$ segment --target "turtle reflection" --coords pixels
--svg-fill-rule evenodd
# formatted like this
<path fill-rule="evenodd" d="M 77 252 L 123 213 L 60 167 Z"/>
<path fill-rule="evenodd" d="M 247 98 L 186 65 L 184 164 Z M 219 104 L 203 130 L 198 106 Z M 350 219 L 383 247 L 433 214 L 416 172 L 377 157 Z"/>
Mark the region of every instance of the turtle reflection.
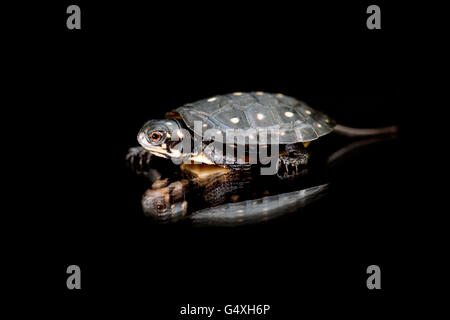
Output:
<path fill-rule="evenodd" d="M 330 170 L 337 166 L 340 160 L 362 147 L 394 138 L 394 135 L 375 138 L 359 140 L 345 143 L 332 153 L 321 154 L 320 150 L 328 150 L 318 144 L 316 150 L 311 149 L 311 153 L 315 156 L 315 166 L 309 166 L 305 168 L 292 178 L 287 179 L 278 175 L 268 176 L 260 175 L 258 170 L 252 167 L 236 170 L 213 165 L 195 164 L 183 164 L 179 166 L 158 157 L 154 157 L 147 153 L 143 155 L 131 148 L 128 158 L 129 162 L 139 175 L 144 175 L 150 181 L 150 187 L 145 192 L 142 198 L 142 206 L 144 214 L 159 222 L 175 222 L 180 220 L 197 225 L 210 225 L 231 226 L 266 221 L 295 211 L 322 197 L 327 194 Z M 133 162 L 133 158 L 140 161 Z"/>
<path fill-rule="evenodd" d="M 156 175 L 156 179 L 152 184 L 151 188 L 146 191 L 142 199 L 142 206 L 145 214 L 161 221 L 175 221 L 190 214 L 195 210 L 199 210 L 205 207 L 212 207 L 230 201 L 238 201 L 245 193 L 245 188 L 249 186 L 251 182 L 251 174 L 250 170 L 243 170 L 235 171 L 216 166 L 200 165 L 193 164 L 189 165 L 184 164 L 179 167 L 172 168 L 176 171 L 170 176 Z"/>
<path fill-rule="evenodd" d="M 219 167 L 193 164 L 179 167 L 184 178 L 170 182 L 170 178 L 161 178 L 153 182 L 152 187 L 145 192 L 142 198 L 142 207 L 145 214 L 161 222 L 173 222 L 184 218 L 196 224 L 230 225 L 252 223 L 268 220 L 295 210 L 309 203 L 325 193 L 327 189 L 327 183 L 295 191 L 277 194 L 282 189 L 281 180 L 271 179 L 266 176 L 261 177 L 250 170 L 231 170 Z"/>
<path fill-rule="evenodd" d="M 142 205 L 144 213 L 147 215 L 155 217 L 161 220 L 175 220 L 186 215 L 187 213 L 187 202 L 185 199 L 184 194 L 187 190 L 189 184 L 187 180 L 185 179 L 168 184 L 168 179 L 155 181 L 152 186 L 152 189 L 148 189 L 145 193 L 142 199 Z"/>
<path fill-rule="evenodd" d="M 323 184 L 321 185 L 308 188 L 297 191 L 269 196 L 252 200 L 248 200 L 235 203 L 227 203 L 216 207 L 200 210 L 190 217 L 197 224 L 232 226 L 237 224 L 254 223 L 269 220 L 285 214 L 293 212 L 309 203 L 318 199 L 325 194 L 329 184 Z"/>
<path fill-rule="evenodd" d="M 160 222 L 174 222 L 181 219 L 196 224 L 231 225 L 253 223 L 267 220 L 297 209 L 316 199 L 318 195 L 324 194 L 327 188 L 325 184 L 292 191 L 292 187 L 288 188 L 285 180 L 280 179 L 276 176 L 261 176 L 258 171 L 250 168 L 243 170 L 232 170 L 217 166 L 194 164 L 184 164 L 167 169 L 167 164 L 160 167 L 160 171 L 156 170 L 161 164 L 159 159 L 153 159 L 147 163 L 152 169 L 145 171 L 151 182 L 151 187 L 144 194 L 142 198 L 142 206 L 144 214 Z M 305 185 L 306 179 L 295 187 Z"/>

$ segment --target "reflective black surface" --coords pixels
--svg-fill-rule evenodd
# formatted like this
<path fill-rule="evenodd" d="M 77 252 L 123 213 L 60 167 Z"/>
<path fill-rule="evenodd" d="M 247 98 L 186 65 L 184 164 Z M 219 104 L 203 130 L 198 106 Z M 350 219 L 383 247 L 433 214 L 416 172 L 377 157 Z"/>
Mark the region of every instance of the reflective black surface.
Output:
<path fill-rule="evenodd" d="M 29 153 L 37 155 L 33 178 L 23 179 L 23 195 L 38 195 L 33 203 L 33 222 L 26 221 L 26 267 L 38 263 L 42 268 L 33 301 L 42 307 L 39 298 L 79 315 L 123 314 L 127 317 L 177 318 L 179 306 L 187 304 L 210 305 L 267 303 L 272 305 L 274 318 L 292 318 L 306 312 L 330 316 L 341 315 L 359 318 L 381 315 L 394 306 L 400 314 L 398 297 L 413 292 L 408 270 L 421 246 L 420 229 L 412 226 L 417 222 L 415 185 L 424 149 L 409 136 L 415 125 L 409 118 L 413 112 L 400 92 L 403 52 L 391 9 L 385 8 L 383 30 L 371 34 L 365 27 L 365 6 L 333 4 L 299 8 L 287 3 L 261 4 L 185 4 L 175 8 L 174 4 L 137 7 L 123 3 L 98 5 L 83 2 L 85 27 L 79 34 L 66 33 L 64 17 L 45 20 L 33 47 L 45 50 L 36 63 L 34 90 L 22 91 L 33 108 L 27 115 L 39 121 L 39 130 L 28 130 L 38 142 Z M 345 125 L 355 127 L 377 127 L 398 124 L 400 129 L 398 138 L 361 148 L 350 157 L 344 156 L 327 175 L 331 182 L 326 196 L 293 213 L 265 222 L 229 228 L 196 228 L 189 224 L 157 224 L 142 213 L 141 197 L 148 187 L 148 180 L 129 171 L 124 159 L 129 147 L 137 145 L 136 133 L 147 120 L 163 117 L 166 112 L 185 103 L 227 92 L 254 90 L 284 93 L 303 100 Z M 79 264 L 83 274 L 83 290 L 76 292 L 66 290 L 66 266 Z M 382 291 L 368 291 L 366 287 L 366 267 L 372 264 L 380 265 L 382 272 Z M 28 285 L 17 286 L 22 293 L 31 290 Z M 61 4 L 53 13 L 65 12 L 66 6 Z M 53 23 L 62 25 L 55 31 Z M 333 148 L 320 148 L 328 153 Z M 28 187 L 31 179 L 36 186 Z"/>
<path fill-rule="evenodd" d="M 263 175 L 259 165 L 247 166 L 231 169 L 216 165 L 182 163 L 181 165 L 174 164 L 170 159 L 162 159 L 142 149 L 131 148 L 126 157 L 127 164 L 132 172 L 146 180 L 146 188 L 141 201 L 143 214 L 160 223 L 177 223 L 184 222 L 196 225 L 221 226 L 236 226 L 264 222 L 294 212 L 300 213 L 302 208 L 326 194 L 330 185 L 343 162 L 351 161 L 351 157 L 360 154 L 364 149 L 373 146 L 383 152 L 378 144 L 397 139 L 397 129 L 395 133 L 378 135 L 350 137 L 342 136 L 337 132 L 314 142 L 303 151 L 309 153 L 309 162 L 290 170 L 282 168 L 277 173 L 270 175 Z"/>

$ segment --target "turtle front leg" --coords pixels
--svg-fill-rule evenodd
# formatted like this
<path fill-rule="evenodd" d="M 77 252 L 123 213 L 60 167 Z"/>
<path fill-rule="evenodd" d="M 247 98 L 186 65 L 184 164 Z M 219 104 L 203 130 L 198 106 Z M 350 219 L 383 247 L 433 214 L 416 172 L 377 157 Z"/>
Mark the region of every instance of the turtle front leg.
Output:
<path fill-rule="evenodd" d="M 133 147 L 128 150 L 128 154 L 126 156 L 126 160 L 130 167 L 136 170 L 143 171 L 145 171 L 148 167 L 152 156 L 151 153 L 146 150 L 142 147 Z"/>
<path fill-rule="evenodd" d="M 277 176 L 282 179 L 290 179 L 307 173 L 307 166 L 310 155 L 308 151 L 297 143 L 292 145 L 286 145 L 286 154 L 280 155 L 278 160 L 277 167 Z"/>

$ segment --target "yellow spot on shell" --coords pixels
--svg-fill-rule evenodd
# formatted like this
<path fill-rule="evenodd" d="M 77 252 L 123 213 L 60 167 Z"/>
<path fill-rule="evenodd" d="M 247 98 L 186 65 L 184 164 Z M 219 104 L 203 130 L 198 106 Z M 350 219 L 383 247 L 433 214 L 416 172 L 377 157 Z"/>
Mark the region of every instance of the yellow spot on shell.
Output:
<path fill-rule="evenodd" d="M 311 142 L 309 140 L 308 142 L 304 142 L 302 143 L 305 148 L 308 147 Z"/>
<path fill-rule="evenodd" d="M 285 111 L 285 116 L 288 117 L 293 117 L 294 114 L 292 112 L 288 111 L 286 113 Z"/>

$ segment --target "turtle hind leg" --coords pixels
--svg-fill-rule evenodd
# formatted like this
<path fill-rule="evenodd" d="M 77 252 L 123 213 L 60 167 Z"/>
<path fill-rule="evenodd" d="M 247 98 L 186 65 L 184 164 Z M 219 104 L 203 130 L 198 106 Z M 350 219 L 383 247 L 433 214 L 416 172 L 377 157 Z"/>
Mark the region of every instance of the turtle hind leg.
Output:
<path fill-rule="evenodd" d="M 284 179 L 289 179 L 298 177 L 307 173 L 306 165 L 301 159 L 297 158 L 290 157 L 286 155 L 281 155 L 278 160 L 278 164 L 277 177 Z"/>
<path fill-rule="evenodd" d="M 307 173 L 307 165 L 309 160 L 310 154 L 304 147 L 299 144 L 292 144 L 290 145 L 286 145 L 285 149 L 286 153 L 279 156 L 277 167 L 277 177 L 284 179 L 289 179 L 297 177 L 303 175 Z"/>

